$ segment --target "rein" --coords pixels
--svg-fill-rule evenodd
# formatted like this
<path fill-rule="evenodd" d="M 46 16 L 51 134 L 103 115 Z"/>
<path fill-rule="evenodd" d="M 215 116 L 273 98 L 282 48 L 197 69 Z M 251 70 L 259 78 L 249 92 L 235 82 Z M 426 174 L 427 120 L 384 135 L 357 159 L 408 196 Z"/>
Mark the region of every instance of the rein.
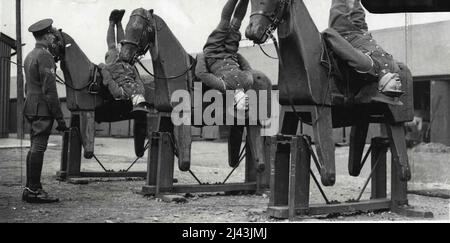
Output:
<path fill-rule="evenodd" d="M 97 80 L 97 76 L 99 73 L 99 67 L 96 65 L 94 65 L 94 69 L 91 75 L 91 81 L 86 85 L 80 88 L 77 88 L 71 85 L 67 84 L 59 75 L 55 73 L 56 79 L 57 82 L 63 85 L 64 85 L 74 91 L 82 91 L 86 89 L 88 89 L 88 92 L 91 94 L 97 94 L 100 92 L 94 88 L 99 86 Z"/>
<path fill-rule="evenodd" d="M 138 50 L 133 58 L 133 61 L 138 63 L 146 73 L 147 73 L 151 76 L 156 79 L 166 79 L 170 80 L 179 78 L 184 76 L 185 75 L 195 67 L 196 63 L 195 61 L 191 63 L 189 67 L 183 72 L 181 74 L 167 77 L 160 77 L 150 72 L 140 60 L 139 56 L 141 56 L 145 55 L 148 51 L 150 47 L 150 43 L 148 40 L 146 46 L 142 51 L 138 43 L 131 41 L 127 40 L 123 40 L 125 41 L 121 41 L 125 44 L 131 44 L 138 47 Z M 147 13 L 150 13 L 153 18 L 154 22 L 155 42 L 156 44 L 157 42 L 157 38 L 158 30 L 157 26 L 156 21 L 153 14 L 147 11 Z M 139 17 L 143 19 L 147 22 L 147 25 L 150 26 L 150 18 L 148 15 L 147 17 L 140 14 L 134 14 L 130 16 L 132 17 L 135 16 Z M 140 40 L 142 40 L 142 36 L 144 35 L 144 32 L 142 32 Z M 149 29 L 147 26 L 147 32 Z M 155 48 L 157 48 L 157 45 L 155 45 Z"/>
<path fill-rule="evenodd" d="M 186 71 L 179 75 L 166 77 L 159 77 L 154 75 L 156 74 L 151 73 L 143 64 L 139 59 L 137 62 L 141 67 L 142 67 L 144 71 L 154 78 L 157 79 L 176 79 L 181 77 L 185 75 L 191 70 L 192 70 L 196 63 L 195 61 L 191 63 L 191 64 Z"/>
<path fill-rule="evenodd" d="M 99 73 L 99 68 L 98 66 L 94 64 L 94 68 L 91 72 L 90 82 L 86 85 L 80 88 L 77 88 L 72 85 L 71 85 L 66 82 L 55 72 L 56 80 L 58 82 L 75 91 L 82 91 L 88 88 L 88 92 L 92 94 L 99 94 L 98 90 L 95 90 L 95 86 L 99 86 L 98 82 L 97 81 L 97 77 Z M 63 48 L 62 51 L 62 56 L 60 57 L 64 58 L 66 53 L 65 51 L 66 45 L 66 44 L 62 31 L 63 30 L 59 30 L 61 38 L 60 42 Z"/>

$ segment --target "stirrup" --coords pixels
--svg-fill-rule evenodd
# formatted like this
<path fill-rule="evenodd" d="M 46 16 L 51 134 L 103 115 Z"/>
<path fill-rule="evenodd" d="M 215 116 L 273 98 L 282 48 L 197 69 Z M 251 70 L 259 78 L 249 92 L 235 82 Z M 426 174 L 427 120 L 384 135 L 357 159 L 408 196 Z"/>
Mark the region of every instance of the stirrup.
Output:
<path fill-rule="evenodd" d="M 389 90 L 387 91 L 378 91 L 381 93 L 389 97 L 396 98 L 400 97 L 405 94 L 405 92 L 400 90 Z"/>
<path fill-rule="evenodd" d="M 150 111 L 150 104 L 146 102 L 142 102 L 133 107 L 132 113 L 149 113 Z"/>
<path fill-rule="evenodd" d="M 396 89 L 392 88 L 394 87 L 389 87 L 389 89 L 387 89 L 388 85 L 389 85 L 393 82 L 400 82 L 392 78 L 392 77 L 396 77 L 392 74 L 387 74 L 379 81 L 383 83 L 381 85 L 380 83 L 378 89 L 379 93 L 380 93 L 389 97 L 396 98 L 397 98 L 403 95 L 405 92 L 400 89 L 401 85 L 401 82 L 400 85 L 395 87 L 398 89 Z M 385 77 L 388 76 L 388 77 L 386 80 Z"/>
<path fill-rule="evenodd" d="M 401 101 L 400 101 L 399 97 L 394 97 L 388 96 L 382 93 L 383 92 L 378 92 L 376 96 L 371 97 L 372 100 L 377 102 L 386 103 L 386 104 L 400 106 L 405 104 Z"/>

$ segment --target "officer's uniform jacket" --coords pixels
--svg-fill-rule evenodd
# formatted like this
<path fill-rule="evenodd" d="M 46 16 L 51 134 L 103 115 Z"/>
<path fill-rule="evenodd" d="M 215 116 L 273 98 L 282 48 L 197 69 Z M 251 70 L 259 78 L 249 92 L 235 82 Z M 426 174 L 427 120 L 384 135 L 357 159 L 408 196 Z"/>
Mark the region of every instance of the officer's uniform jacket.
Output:
<path fill-rule="evenodd" d="M 48 46 L 38 42 L 33 50 L 29 53 L 25 59 L 24 64 L 26 80 L 26 85 L 25 89 L 26 93 L 26 99 L 24 107 L 24 115 L 28 117 L 49 117 L 62 120 L 63 116 L 61 109 L 56 86 L 56 67 L 54 59 L 50 52 L 48 50 Z"/>

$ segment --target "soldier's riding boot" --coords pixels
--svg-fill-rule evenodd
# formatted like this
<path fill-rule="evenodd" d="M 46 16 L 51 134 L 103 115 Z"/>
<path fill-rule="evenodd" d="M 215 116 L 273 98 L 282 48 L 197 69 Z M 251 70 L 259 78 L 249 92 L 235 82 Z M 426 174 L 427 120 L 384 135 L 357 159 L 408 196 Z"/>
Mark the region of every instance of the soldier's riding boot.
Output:
<path fill-rule="evenodd" d="M 121 10 L 115 9 L 111 12 L 109 19 L 112 22 L 116 23 L 116 24 L 121 22 L 125 12 L 125 10 Z"/>
<path fill-rule="evenodd" d="M 145 99 L 143 96 L 144 95 L 134 95 L 132 98 L 133 108 L 132 113 L 149 113 L 151 106 Z"/>
<path fill-rule="evenodd" d="M 51 203 L 58 202 L 59 199 L 51 197 L 42 189 L 41 180 L 41 176 L 43 163 L 44 153 L 42 152 L 30 152 L 27 156 L 27 180 L 26 187 L 23 191 L 22 200 L 29 203 Z"/>

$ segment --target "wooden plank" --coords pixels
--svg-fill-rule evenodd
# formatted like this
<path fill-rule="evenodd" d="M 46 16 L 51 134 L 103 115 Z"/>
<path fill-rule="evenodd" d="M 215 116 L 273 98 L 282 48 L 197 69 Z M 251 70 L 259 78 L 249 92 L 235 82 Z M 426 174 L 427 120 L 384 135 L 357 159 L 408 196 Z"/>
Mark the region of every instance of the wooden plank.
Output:
<path fill-rule="evenodd" d="M 324 165 L 320 172 L 323 185 L 328 186 L 334 186 L 336 179 L 335 152 L 335 146 L 333 140 L 333 135 L 332 116 L 330 107 L 314 107 L 312 114 L 313 125 L 314 135 L 316 143 L 316 147 L 318 158 Z"/>
<path fill-rule="evenodd" d="M 277 141 L 276 148 L 275 158 L 271 162 L 270 187 L 271 192 L 270 197 L 269 205 L 272 206 L 288 205 L 288 197 L 289 175 L 290 148 L 290 144 L 280 144 L 280 141 Z M 281 123 L 282 125 L 281 130 L 281 134 L 286 135 L 296 135 L 297 129 L 298 119 L 296 115 L 288 112 L 284 112 L 281 116 Z M 287 107 L 283 107 L 283 111 L 287 110 Z"/>
<path fill-rule="evenodd" d="M 310 205 L 309 209 L 296 208 L 296 215 L 306 216 L 325 215 L 335 213 L 350 213 L 364 211 L 387 210 L 391 209 L 391 201 L 388 199 L 382 199 L 378 200 L 372 200 L 355 203 L 347 203 L 332 205 Z M 286 206 L 280 206 L 276 207 L 269 207 L 267 211 L 269 216 L 274 218 L 283 219 L 287 219 L 289 216 L 289 208 Z"/>
<path fill-rule="evenodd" d="M 201 193 L 224 192 L 248 192 L 255 191 L 257 186 L 256 183 L 231 183 L 229 184 L 205 185 L 176 185 L 172 187 L 160 187 L 159 190 L 160 193 Z M 156 186 L 143 186 L 142 189 L 142 193 L 145 195 L 156 194 Z"/>
<path fill-rule="evenodd" d="M 434 214 L 431 212 L 422 211 L 416 210 L 412 207 L 406 206 L 402 206 L 404 207 L 395 207 L 393 210 L 394 213 L 410 218 L 416 218 L 429 219 L 434 218 Z"/>
<path fill-rule="evenodd" d="M 180 126 L 175 126 L 174 129 L 174 137 L 178 150 L 178 166 L 179 170 L 185 172 L 190 170 L 191 162 L 192 135 L 191 126 L 182 125 Z"/>
<path fill-rule="evenodd" d="M 299 157 L 296 176 L 297 192 L 297 196 L 298 200 L 296 200 L 295 206 L 298 208 L 302 208 L 306 209 L 309 208 L 310 190 L 310 182 L 311 154 L 306 140 L 302 137 L 298 143 Z"/>
<path fill-rule="evenodd" d="M 399 163 L 395 162 L 395 155 L 392 155 L 391 163 L 391 197 L 395 208 L 397 208 L 400 206 L 406 205 L 408 204 L 407 191 L 407 182 L 400 179 L 400 167 Z M 392 149 L 391 152 L 392 154 Z"/>
<path fill-rule="evenodd" d="M 159 188 L 169 188 L 173 186 L 174 168 L 174 148 L 172 142 L 171 134 L 166 132 L 162 132 L 159 141 L 159 149 L 157 166 L 156 181 L 156 194 L 159 194 Z"/>
<path fill-rule="evenodd" d="M 78 129 L 79 128 L 71 128 L 69 138 L 67 160 L 67 176 L 76 176 L 80 174 L 81 166 L 81 157 L 82 145 L 80 135 Z"/>
<path fill-rule="evenodd" d="M 90 178 L 94 177 L 103 178 L 114 178 L 123 177 L 127 178 L 132 177 L 137 177 L 144 178 L 147 176 L 147 172 L 139 171 L 141 172 L 135 171 L 137 172 L 131 171 L 129 172 L 81 172 L 76 176 L 68 176 L 71 178 L 80 178 L 78 177 L 84 178 L 82 177 Z"/>
<path fill-rule="evenodd" d="M 160 133 L 153 133 L 151 139 L 151 146 L 148 153 L 147 168 L 147 185 L 155 186 L 156 185 L 157 175 L 158 161 L 160 149 L 159 151 L 159 145 Z"/>
<path fill-rule="evenodd" d="M 256 177 L 259 172 L 263 172 L 266 168 L 265 167 L 266 163 L 265 162 L 264 149 L 263 138 L 261 135 L 261 127 L 259 126 L 247 126 L 246 130 L 247 132 L 247 140 L 248 146 L 246 147 L 250 149 L 246 151 L 251 151 L 253 167 L 249 167 L 248 169 L 254 171 Z"/>
<path fill-rule="evenodd" d="M 366 144 L 366 140 L 369 126 L 368 118 L 364 115 L 360 120 L 356 121 L 356 123 L 351 129 L 350 140 L 349 163 L 348 167 L 350 175 L 355 177 L 360 175 L 364 150 Z"/>
<path fill-rule="evenodd" d="M 266 166 L 266 170 L 258 176 L 260 176 L 259 180 L 261 189 L 269 189 L 270 187 L 270 183 L 271 165 L 274 160 L 275 160 L 276 148 L 276 139 L 273 137 L 264 137 L 264 142 L 265 146 L 264 151 Z"/>
<path fill-rule="evenodd" d="M 397 124 L 386 124 L 388 136 L 390 140 L 390 145 L 392 157 L 392 161 L 398 168 L 398 173 L 396 177 L 403 181 L 409 181 L 411 178 L 411 172 L 409 164 L 406 141 L 405 136 L 405 131 L 403 123 Z"/>
<path fill-rule="evenodd" d="M 385 138 L 374 138 L 372 141 L 371 164 L 371 168 L 374 168 L 375 164 L 377 164 L 377 169 L 376 167 L 371 182 L 371 199 L 378 199 L 387 198 L 387 162 L 386 156 L 389 145 Z"/>
<path fill-rule="evenodd" d="M 83 144 L 84 152 L 84 157 L 88 159 L 89 159 L 93 158 L 94 154 L 95 140 L 95 112 L 91 111 L 93 112 L 80 112 L 80 130 L 81 140 Z"/>
<path fill-rule="evenodd" d="M 63 140 L 61 153 L 60 172 L 64 172 L 67 171 L 68 158 L 69 152 L 69 147 L 70 131 L 66 131 L 63 135 Z M 62 179 L 66 179 L 64 178 L 59 178 Z M 58 174 L 57 175 L 58 177 Z"/>
<path fill-rule="evenodd" d="M 288 197 L 288 217 L 291 221 L 296 215 L 296 202 L 299 198 L 297 192 L 298 192 L 297 187 L 298 186 L 296 182 L 297 182 L 297 171 L 301 170 L 297 170 L 297 166 L 300 162 L 299 139 L 298 137 L 294 137 L 292 140 L 290 148 L 292 150 L 290 151 L 291 157 L 289 163 L 289 174 Z"/>

